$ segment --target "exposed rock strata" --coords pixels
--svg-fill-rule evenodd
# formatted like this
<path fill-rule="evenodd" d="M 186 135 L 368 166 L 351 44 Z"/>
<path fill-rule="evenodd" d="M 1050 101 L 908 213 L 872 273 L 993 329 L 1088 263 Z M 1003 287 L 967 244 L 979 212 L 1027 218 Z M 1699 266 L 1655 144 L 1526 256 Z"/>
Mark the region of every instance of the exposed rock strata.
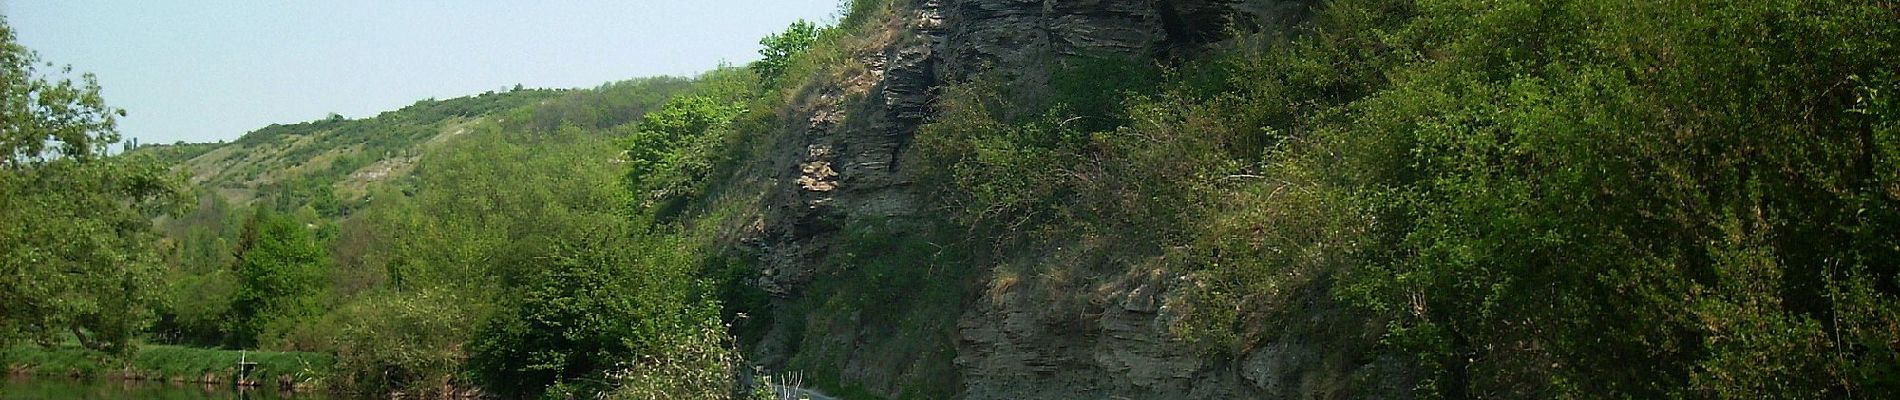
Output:
<path fill-rule="evenodd" d="M 764 268 L 756 284 L 786 301 L 797 298 L 816 274 L 844 222 L 872 218 L 904 218 L 918 213 L 919 202 L 900 160 L 916 130 L 929 116 L 936 89 L 989 69 L 1007 74 L 1019 85 L 1037 85 L 1053 66 L 1073 57 L 1171 57 L 1218 37 L 1228 20 L 1273 28 L 1304 13 L 1303 1 L 967 0 L 913 0 L 894 25 L 904 30 L 887 44 L 858 58 L 866 75 L 807 90 L 786 120 L 805 122 L 781 137 L 772 166 L 781 173 L 756 243 Z M 1205 360 L 1169 334 L 1168 297 L 1178 294 L 1170 277 L 1133 274 L 1121 278 L 1079 327 L 1022 295 L 973 302 L 957 323 L 956 368 L 962 375 L 959 397 L 978 399 L 1124 398 L 1128 399 L 1333 397 L 1341 394 L 1313 378 L 1321 369 L 1359 371 L 1354 375 L 1377 376 L 1393 363 L 1366 363 L 1321 356 L 1329 351 L 1295 337 L 1263 345 L 1232 360 Z M 864 332 L 890 328 L 840 326 L 835 322 L 821 329 L 780 322 L 757 349 L 766 364 L 780 364 L 795 351 L 790 336 L 825 335 L 821 346 L 833 349 L 860 346 Z M 865 354 L 848 358 L 838 376 L 887 395 L 898 395 L 888 381 L 902 373 L 889 355 Z"/>

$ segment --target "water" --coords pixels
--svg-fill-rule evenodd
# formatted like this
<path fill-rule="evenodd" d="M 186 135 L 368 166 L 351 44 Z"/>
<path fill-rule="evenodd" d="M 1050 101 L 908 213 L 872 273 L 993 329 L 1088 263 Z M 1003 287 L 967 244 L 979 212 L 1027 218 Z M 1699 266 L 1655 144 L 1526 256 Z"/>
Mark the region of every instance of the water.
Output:
<path fill-rule="evenodd" d="M 237 400 L 336 400 L 331 397 L 308 393 L 281 393 L 275 390 L 248 390 L 241 392 L 226 385 L 209 385 L 178 383 L 34 377 L 10 377 L 0 381 L 0 400 Z"/>

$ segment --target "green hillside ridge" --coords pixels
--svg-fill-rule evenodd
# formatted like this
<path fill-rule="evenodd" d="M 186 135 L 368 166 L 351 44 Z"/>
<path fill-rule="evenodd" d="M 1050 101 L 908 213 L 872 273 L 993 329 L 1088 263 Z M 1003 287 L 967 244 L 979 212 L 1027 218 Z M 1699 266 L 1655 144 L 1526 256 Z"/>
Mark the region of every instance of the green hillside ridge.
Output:
<path fill-rule="evenodd" d="M 358 207 L 372 184 L 397 182 L 407 175 L 420 154 L 451 139 L 485 118 L 502 121 L 514 116 L 546 130 L 551 124 L 568 123 L 598 128 L 621 124 L 638 118 L 638 114 L 591 115 L 568 121 L 559 113 L 574 112 L 572 104 L 616 102 L 653 102 L 663 100 L 667 92 L 685 86 L 685 79 L 660 78 L 651 84 L 616 83 L 589 90 L 553 89 L 521 89 L 443 100 L 427 100 L 370 118 L 346 119 L 338 116 L 302 123 L 270 126 L 246 134 L 231 143 L 156 145 L 141 146 L 136 151 L 153 154 L 187 172 L 194 186 L 211 189 L 225 201 L 244 205 L 264 193 L 285 202 L 281 206 L 311 204 L 324 216 L 344 216 L 350 207 Z M 550 106 L 536 114 L 520 112 L 527 106 L 556 100 L 567 106 Z"/>

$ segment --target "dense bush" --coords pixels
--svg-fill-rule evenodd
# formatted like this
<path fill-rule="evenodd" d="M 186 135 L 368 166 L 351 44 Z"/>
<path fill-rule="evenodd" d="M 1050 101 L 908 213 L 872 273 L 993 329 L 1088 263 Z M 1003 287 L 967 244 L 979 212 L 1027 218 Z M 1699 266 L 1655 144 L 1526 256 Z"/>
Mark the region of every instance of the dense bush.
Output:
<path fill-rule="evenodd" d="M 1576 1 L 1545 4 L 1424 3 L 1405 30 L 1439 56 L 1401 69 L 1411 78 L 1353 104 L 1349 122 L 1325 127 L 1322 134 L 1367 138 L 1409 150 L 1404 158 L 1382 160 L 1392 172 L 1354 183 L 1384 186 L 1411 214 L 1390 223 L 1404 235 L 1356 281 L 1372 308 L 1407 311 L 1389 340 L 1426 356 L 1432 388 L 1450 396 L 1600 394 L 1808 397 L 1892 388 L 1893 379 L 1864 371 L 1894 368 L 1896 333 L 1868 327 L 1892 325 L 1893 316 L 1858 311 L 1893 307 L 1894 253 L 1896 195 L 1884 191 L 1880 149 L 1871 134 L 1880 121 L 1863 113 L 1860 92 L 1883 89 L 1863 79 L 1900 60 L 1891 5 L 1667 2 L 1634 6 L 1609 2 Z M 1341 147 L 1346 157 L 1365 157 Z"/>
<path fill-rule="evenodd" d="M 724 328 L 715 321 L 709 321 L 696 332 L 671 332 L 665 342 L 671 343 L 672 349 L 663 354 L 649 354 L 625 365 L 606 377 L 614 388 L 602 395 L 605 399 L 622 400 L 709 399 L 745 398 L 750 399 L 771 399 L 755 391 L 742 393 L 738 380 L 734 379 L 747 366 L 732 345 L 731 340 Z"/>
<path fill-rule="evenodd" d="M 702 195 L 706 182 L 726 156 L 730 123 L 742 110 L 741 104 L 707 94 L 697 94 L 675 98 L 657 111 L 645 115 L 630 135 L 623 139 L 628 149 L 626 159 L 629 167 L 625 177 L 636 197 L 634 206 L 662 217 L 673 215 L 681 205 Z"/>
<path fill-rule="evenodd" d="M 771 100 L 761 101 L 759 70 L 780 74 L 814 63 L 802 55 L 827 29 L 803 22 L 767 41 L 771 60 L 752 68 L 725 67 L 696 78 L 660 77 L 576 90 L 521 89 L 439 101 L 432 99 L 366 119 L 331 116 L 306 123 L 273 125 L 250 133 L 231 144 L 147 150 L 188 168 L 209 200 L 198 213 L 161 221 L 173 268 L 163 274 L 169 286 L 155 307 L 145 307 L 148 259 L 119 242 L 98 259 L 135 264 L 93 291 L 72 290 L 77 282 L 57 282 L 17 293 L 67 292 L 56 300 L 72 300 L 50 323 L 0 325 L 0 344 L 19 336 L 45 340 L 68 332 L 123 348 L 153 309 L 160 315 L 152 338 L 172 343 L 335 352 L 338 389 L 372 393 L 440 394 L 478 383 L 505 395 L 588 395 L 618 386 L 653 389 L 656 382 L 682 383 L 702 394 L 734 393 L 736 364 L 701 365 L 733 354 L 723 334 L 716 292 L 736 287 L 734 267 L 712 267 L 704 249 L 718 239 L 702 220 L 683 220 L 690 207 L 709 207 L 710 187 L 733 174 L 746 133 L 730 127 L 744 113 L 750 126 L 765 125 Z M 125 232 L 151 220 L 165 185 L 159 166 L 125 164 L 138 179 L 103 183 L 138 199 L 108 199 L 129 206 L 112 228 L 84 227 L 95 236 L 146 239 Z M 71 148 L 89 149 L 116 137 L 69 137 Z M 10 196 L 30 181 L 7 179 L 7 202 L 52 199 Z M 665 366 L 664 375 L 619 373 L 641 363 Z M 88 96 L 80 104 L 99 108 L 103 129 L 109 131 L 112 111 Z M 53 238 L 9 225 L 8 232 Z M 91 152 L 67 151 L 63 157 L 91 157 Z M 699 277 L 714 268 L 725 272 L 707 280 Z M 8 161 L 42 156 L 16 152 Z M 32 261 L 40 252 L 7 259 Z"/>
<path fill-rule="evenodd" d="M 420 395 L 441 395 L 470 385 L 461 370 L 467 356 L 464 346 L 474 330 L 467 321 L 470 315 L 481 315 L 484 311 L 465 297 L 450 291 L 429 289 L 413 293 L 380 293 L 368 295 L 351 303 L 337 313 L 343 324 L 337 338 L 335 377 L 340 388 L 359 393 L 378 394 L 402 392 Z"/>
<path fill-rule="evenodd" d="M 770 35 L 760 41 L 762 47 L 759 51 L 762 59 L 751 64 L 751 68 L 757 72 L 763 82 L 769 85 L 775 83 L 788 70 L 793 59 L 813 47 L 818 38 L 820 27 L 804 20 L 798 20 L 787 27 L 783 32 Z"/>
<path fill-rule="evenodd" d="M 653 219 L 644 209 L 632 209 L 634 195 L 677 189 L 666 201 L 695 198 L 719 164 L 731 132 L 723 128 L 734 113 L 730 87 L 752 88 L 750 74 L 724 71 L 694 80 L 650 79 L 575 92 L 533 106 L 501 111 L 494 119 L 461 125 L 460 134 L 421 153 L 405 189 L 377 188 L 366 205 L 341 224 L 330 248 L 341 264 L 331 278 L 354 296 L 338 301 L 340 310 L 309 324 L 313 330 L 332 332 L 341 371 L 355 391 L 372 392 L 440 393 L 479 385 L 487 391 L 513 396 L 571 393 L 586 394 L 612 388 L 605 375 L 640 357 L 665 357 L 674 351 L 669 338 L 718 317 L 718 308 L 699 298 L 711 288 L 686 274 L 698 273 L 699 259 L 686 259 L 666 225 L 643 225 Z M 638 160 L 621 151 L 616 133 L 642 131 L 668 135 L 644 149 L 656 158 Z M 625 179 L 654 183 L 628 190 Z M 691 93 L 670 102 L 662 100 L 676 93 Z"/>
<path fill-rule="evenodd" d="M 647 357 L 667 357 L 681 335 L 719 327 L 717 304 L 702 297 L 703 285 L 693 275 L 696 271 L 680 249 L 664 241 L 636 244 L 623 238 L 627 231 L 603 231 L 562 244 L 561 249 L 532 272 L 501 305 L 501 309 L 476 331 L 470 346 L 470 366 L 485 388 L 512 398 L 541 394 L 543 390 L 583 390 L 591 392 L 607 388 L 605 375 L 623 363 Z M 643 254 L 629 254 L 627 248 L 645 249 Z"/>

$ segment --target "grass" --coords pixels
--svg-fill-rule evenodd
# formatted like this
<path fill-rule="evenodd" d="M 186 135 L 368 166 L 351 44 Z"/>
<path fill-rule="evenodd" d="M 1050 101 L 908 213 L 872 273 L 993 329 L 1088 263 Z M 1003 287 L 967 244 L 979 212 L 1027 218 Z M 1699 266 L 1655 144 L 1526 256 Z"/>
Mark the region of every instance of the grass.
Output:
<path fill-rule="evenodd" d="M 67 344 L 48 347 L 36 346 L 19 346 L 0 354 L 0 364 L 4 364 L 11 373 L 41 376 L 98 377 L 209 383 L 230 382 L 239 361 L 256 362 L 256 367 L 249 375 L 249 381 L 259 383 L 274 383 L 284 387 L 307 389 L 318 387 L 330 373 L 335 357 L 321 353 L 246 351 L 194 348 L 165 345 L 146 345 L 131 357 L 117 359 L 102 353 Z"/>

